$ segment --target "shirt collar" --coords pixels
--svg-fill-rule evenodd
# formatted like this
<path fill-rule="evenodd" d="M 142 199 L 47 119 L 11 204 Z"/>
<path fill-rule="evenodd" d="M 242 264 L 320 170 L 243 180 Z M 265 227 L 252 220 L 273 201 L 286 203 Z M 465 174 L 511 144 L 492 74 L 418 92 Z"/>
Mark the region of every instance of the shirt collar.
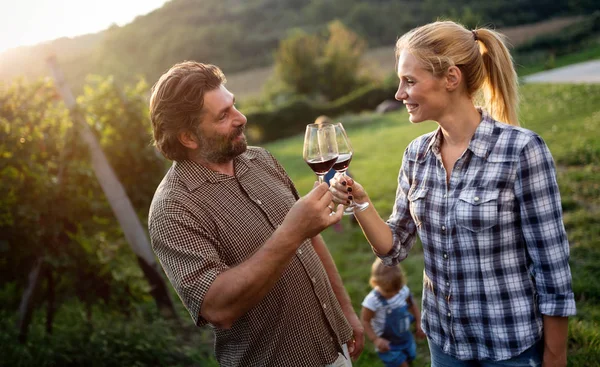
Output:
<path fill-rule="evenodd" d="M 482 108 L 477 106 L 477 109 L 481 115 L 482 118 L 473 136 L 467 149 L 471 150 L 476 155 L 484 159 L 486 159 L 489 154 L 489 150 L 493 135 L 495 120 Z M 430 151 L 437 155 L 440 155 L 440 150 L 442 138 L 441 128 L 439 125 L 427 147 L 426 154 Z"/>
<path fill-rule="evenodd" d="M 211 183 L 215 184 L 240 177 L 249 170 L 249 162 L 253 160 L 258 156 L 255 150 L 247 149 L 245 152 L 234 158 L 234 176 L 231 176 L 214 171 L 208 168 L 203 165 L 190 160 L 175 161 L 173 165 L 173 169 L 175 173 L 187 187 L 189 191 L 193 191 L 200 187 L 204 183 Z"/>

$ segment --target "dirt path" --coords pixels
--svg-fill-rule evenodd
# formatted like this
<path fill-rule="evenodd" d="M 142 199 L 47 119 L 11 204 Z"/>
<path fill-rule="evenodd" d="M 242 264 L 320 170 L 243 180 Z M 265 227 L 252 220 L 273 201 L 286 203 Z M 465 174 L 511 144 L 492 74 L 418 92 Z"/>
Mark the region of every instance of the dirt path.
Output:
<path fill-rule="evenodd" d="M 530 75 L 523 78 L 526 83 L 600 83 L 600 59 L 599 59 L 566 66 Z"/>

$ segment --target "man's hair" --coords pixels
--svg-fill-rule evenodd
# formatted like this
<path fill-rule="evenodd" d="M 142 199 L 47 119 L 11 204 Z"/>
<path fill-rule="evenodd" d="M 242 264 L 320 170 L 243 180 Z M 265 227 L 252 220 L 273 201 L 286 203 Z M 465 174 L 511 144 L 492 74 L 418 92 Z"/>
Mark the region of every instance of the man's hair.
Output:
<path fill-rule="evenodd" d="M 391 266 L 386 266 L 378 257 L 372 265 L 370 281 L 369 282 L 373 288 L 378 287 L 385 292 L 399 292 L 406 283 L 405 275 L 399 265 Z"/>
<path fill-rule="evenodd" d="M 190 61 L 186 61 L 175 65 L 162 75 L 153 87 L 149 105 L 155 147 L 168 159 L 178 161 L 187 159 L 187 149 L 178 141 L 178 135 L 182 132 L 195 132 L 202 117 L 205 93 L 216 89 L 226 82 L 224 74 L 217 66 Z"/>

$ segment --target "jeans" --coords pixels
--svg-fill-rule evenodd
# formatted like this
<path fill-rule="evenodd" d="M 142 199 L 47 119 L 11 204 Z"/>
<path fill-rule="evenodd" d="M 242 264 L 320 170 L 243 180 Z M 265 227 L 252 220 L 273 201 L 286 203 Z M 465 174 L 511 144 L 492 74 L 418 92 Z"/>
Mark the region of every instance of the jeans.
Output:
<path fill-rule="evenodd" d="M 540 367 L 542 363 L 543 347 L 543 342 L 539 342 L 519 355 L 507 360 L 497 361 L 486 360 L 478 361 L 474 360 L 466 361 L 460 360 L 444 353 L 442 349 L 435 345 L 433 342 L 429 341 L 429 346 L 431 357 L 431 367 Z"/>

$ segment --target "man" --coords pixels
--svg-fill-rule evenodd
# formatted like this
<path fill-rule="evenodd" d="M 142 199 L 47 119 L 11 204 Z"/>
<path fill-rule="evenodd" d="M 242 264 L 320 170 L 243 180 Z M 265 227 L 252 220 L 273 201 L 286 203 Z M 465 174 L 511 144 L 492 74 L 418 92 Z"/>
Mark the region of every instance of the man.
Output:
<path fill-rule="evenodd" d="M 174 66 L 160 78 L 154 87 L 150 103 L 150 113 L 156 146 L 167 158 L 175 161 L 156 191 L 150 210 L 149 229 L 153 248 L 176 291 L 198 326 L 210 324 L 215 334 L 215 354 L 220 364 L 226 366 L 351 366 L 348 356 L 356 359 L 363 349 L 363 329 L 353 309 L 330 254 L 318 233 L 341 219 L 343 207 L 339 206 L 333 215 L 329 207 L 332 197 L 326 184 L 316 185 L 306 196 L 299 198 L 293 183 L 272 155 L 260 147 L 247 147 L 244 130 L 247 119 L 235 107 L 235 97 L 224 87 L 225 79 L 219 67 L 193 62 L 185 62 Z"/>

